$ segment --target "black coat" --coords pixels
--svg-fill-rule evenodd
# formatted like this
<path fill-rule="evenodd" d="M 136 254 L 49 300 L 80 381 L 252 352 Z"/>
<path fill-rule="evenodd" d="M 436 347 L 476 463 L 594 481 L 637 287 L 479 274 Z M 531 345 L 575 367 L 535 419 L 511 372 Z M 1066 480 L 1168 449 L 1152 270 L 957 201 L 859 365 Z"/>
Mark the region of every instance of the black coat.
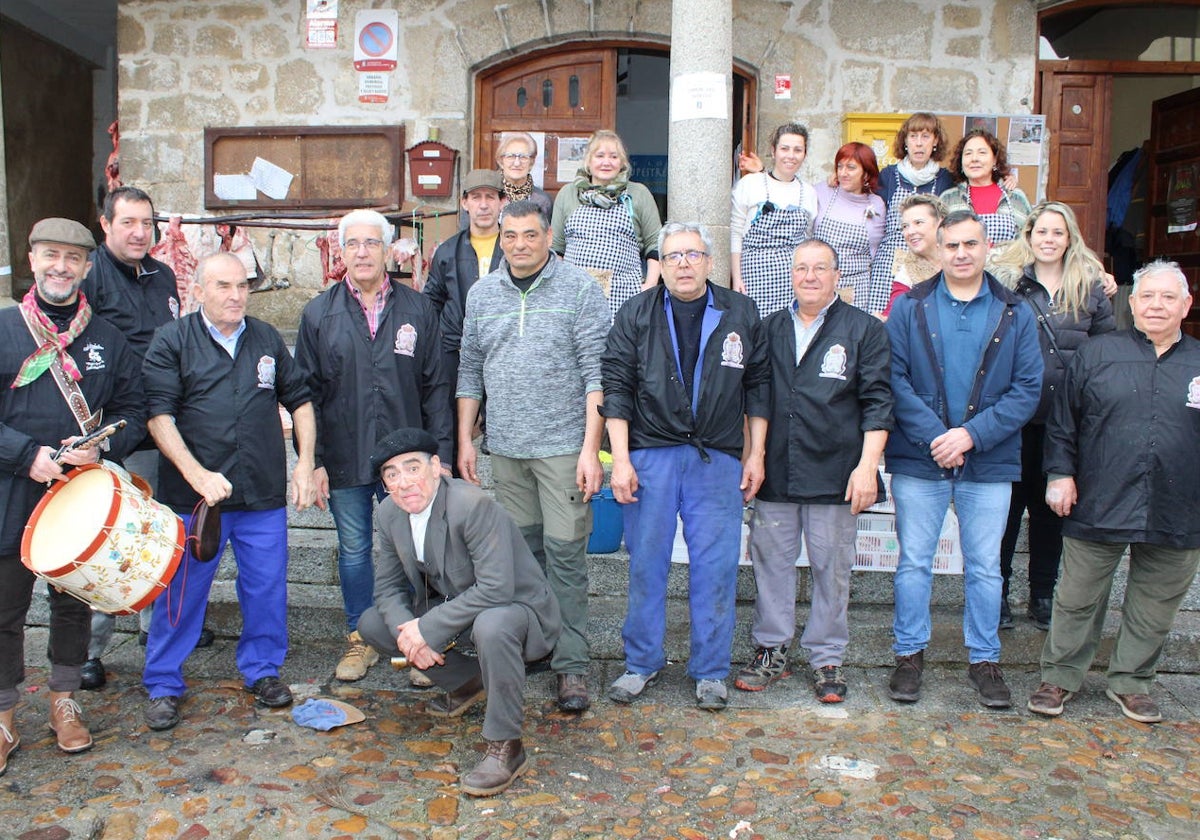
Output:
<path fill-rule="evenodd" d="M 443 242 L 434 252 L 423 291 L 433 304 L 438 313 L 443 346 L 447 352 L 457 355 L 461 342 L 466 298 L 469 290 L 479 278 L 479 259 L 471 244 L 469 230 L 463 230 Z M 490 262 L 489 273 L 500 265 L 503 255 L 497 238 Z"/>
<path fill-rule="evenodd" d="M 175 273 L 167 265 L 147 255 L 141 262 L 141 275 L 122 263 L 103 244 L 89 255 L 93 266 L 80 287 L 96 314 L 104 318 L 121 331 L 138 358 L 144 358 L 157 328 L 178 318 L 181 312 Z"/>

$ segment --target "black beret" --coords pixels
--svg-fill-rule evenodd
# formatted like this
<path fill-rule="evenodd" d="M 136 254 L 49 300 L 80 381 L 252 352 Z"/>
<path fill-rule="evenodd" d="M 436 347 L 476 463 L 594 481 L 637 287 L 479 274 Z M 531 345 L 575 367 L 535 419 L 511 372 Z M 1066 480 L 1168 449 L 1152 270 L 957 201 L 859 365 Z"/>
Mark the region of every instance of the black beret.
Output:
<path fill-rule="evenodd" d="M 402 427 L 390 433 L 377 443 L 371 458 L 371 467 L 373 472 L 378 473 L 386 462 L 398 455 L 411 452 L 423 452 L 433 455 L 438 454 L 438 442 L 430 433 L 420 428 L 412 427 Z"/>

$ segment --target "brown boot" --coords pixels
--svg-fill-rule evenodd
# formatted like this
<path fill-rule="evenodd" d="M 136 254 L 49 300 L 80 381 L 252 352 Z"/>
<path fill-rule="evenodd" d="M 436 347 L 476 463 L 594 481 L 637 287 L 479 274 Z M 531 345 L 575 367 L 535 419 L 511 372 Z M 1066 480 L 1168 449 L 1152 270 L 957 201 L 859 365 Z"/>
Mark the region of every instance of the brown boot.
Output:
<path fill-rule="evenodd" d="M 486 698 L 486 692 L 481 677 L 475 676 L 458 688 L 451 692 L 447 692 L 431 699 L 426 704 L 426 712 L 431 716 L 442 718 L 449 718 L 458 717 L 462 715 L 473 706 Z"/>
<path fill-rule="evenodd" d="M 465 776 L 461 778 L 460 786 L 463 792 L 473 796 L 490 796 L 503 792 L 519 776 L 524 772 L 529 764 L 520 738 L 503 741 L 488 741 L 486 754 L 482 761 Z"/>
<path fill-rule="evenodd" d="M 58 746 L 63 752 L 76 753 L 88 750 L 93 746 L 93 739 L 87 727 L 82 720 L 82 710 L 73 698 L 71 692 L 51 692 L 50 693 L 51 706 L 49 724 L 50 729 L 56 733 Z"/>
<path fill-rule="evenodd" d="M 6 770 L 9 756 L 20 747 L 20 738 L 14 728 L 14 718 L 15 708 L 0 713 L 0 776 L 4 775 Z"/>

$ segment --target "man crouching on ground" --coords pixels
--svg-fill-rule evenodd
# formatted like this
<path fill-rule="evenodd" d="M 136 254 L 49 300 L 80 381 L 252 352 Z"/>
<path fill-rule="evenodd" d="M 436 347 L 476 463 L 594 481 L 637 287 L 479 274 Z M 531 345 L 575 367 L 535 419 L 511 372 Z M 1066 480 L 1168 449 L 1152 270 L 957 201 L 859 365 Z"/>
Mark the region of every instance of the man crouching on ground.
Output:
<path fill-rule="evenodd" d="M 539 659 L 552 652 L 560 630 L 560 608 L 522 535 L 500 505 L 472 483 L 442 476 L 437 440 L 424 430 L 404 427 L 385 437 L 376 447 L 371 462 L 388 494 L 375 513 L 379 538 L 375 560 L 375 605 L 362 614 L 358 627 L 363 638 L 385 656 L 403 655 L 447 693 L 429 702 L 426 710 L 435 717 L 458 717 L 486 696 L 487 702 L 483 730 L 488 747 L 484 759 L 460 780 L 462 791 L 476 797 L 502 793 L 528 766 L 521 739 L 525 662 Z M 476 657 L 464 653 L 473 647 Z"/>

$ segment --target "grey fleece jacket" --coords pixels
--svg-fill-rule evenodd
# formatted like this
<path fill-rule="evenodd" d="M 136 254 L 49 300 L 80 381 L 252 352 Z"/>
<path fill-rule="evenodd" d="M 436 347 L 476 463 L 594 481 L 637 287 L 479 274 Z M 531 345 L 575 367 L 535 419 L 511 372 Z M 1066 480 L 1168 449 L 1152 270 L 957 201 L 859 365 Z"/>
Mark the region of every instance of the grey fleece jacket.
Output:
<path fill-rule="evenodd" d="M 609 307 L 598 282 L 592 276 L 552 254 L 538 279 L 524 294 L 512 283 L 505 265 L 481 279 L 468 291 L 461 348 L 457 397 L 481 399 L 486 392 L 488 446 L 493 453 L 512 458 L 541 458 L 578 453 L 582 446 L 586 417 L 586 394 L 601 390 L 600 361 L 610 323 Z"/>

